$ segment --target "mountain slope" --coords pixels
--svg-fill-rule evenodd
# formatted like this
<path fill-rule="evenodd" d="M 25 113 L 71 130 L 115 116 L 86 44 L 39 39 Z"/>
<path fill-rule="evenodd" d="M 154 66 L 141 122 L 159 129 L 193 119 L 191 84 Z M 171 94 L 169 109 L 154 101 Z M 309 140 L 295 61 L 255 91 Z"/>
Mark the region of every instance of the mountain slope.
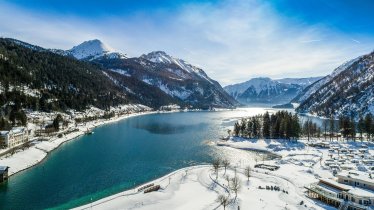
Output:
<path fill-rule="evenodd" d="M 230 108 L 239 104 L 223 90 L 219 83 L 209 78 L 203 70 L 186 62 L 183 60 L 175 58 L 161 51 L 156 51 L 136 58 L 117 58 L 101 57 L 97 58 L 92 61 L 100 65 L 109 71 L 118 73 L 117 77 L 128 77 L 135 78 L 157 88 L 166 94 L 178 101 L 182 104 L 196 108 L 207 108 L 211 107 Z"/>
<path fill-rule="evenodd" d="M 277 80 L 273 80 L 269 78 L 263 78 L 254 78 L 245 82 L 227 86 L 223 88 L 232 96 L 236 99 L 243 103 L 260 103 L 279 104 L 288 102 L 304 89 L 304 87 L 316 80 L 320 79 L 319 77 L 305 78 L 289 78 Z"/>
<path fill-rule="evenodd" d="M 370 112 L 374 114 L 374 52 L 360 57 L 359 57 L 342 65 L 333 71 L 334 72 L 308 87 L 303 95 L 297 96 L 293 101 L 301 103 L 297 110 L 300 112 L 309 112 L 321 116 L 327 116 L 332 115 L 337 116 L 341 114 L 357 116 L 366 114 Z"/>
<path fill-rule="evenodd" d="M 291 102 L 296 103 L 300 103 L 304 101 L 309 97 L 314 94 L 317 90 L 333 79 L 336 75 L 340 74 L 341 72 L 345 70 L 351 65 L 355 62 L 361 58 L 359 57 L 357 58 L 346 62 L 334 70 L 331 74 L 324 77 L 312 84 L 308 86 L 293 99 L 292 100 Z"/>

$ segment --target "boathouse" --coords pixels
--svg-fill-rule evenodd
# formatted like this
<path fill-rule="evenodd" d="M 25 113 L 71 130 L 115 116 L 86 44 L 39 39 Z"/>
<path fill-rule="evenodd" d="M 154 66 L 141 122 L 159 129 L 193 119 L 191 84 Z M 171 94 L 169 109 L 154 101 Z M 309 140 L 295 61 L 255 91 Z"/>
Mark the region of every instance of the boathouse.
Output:
<path fill-rule="evenodd" d="M 8 180 L 8 171 L 9 167 L 7 166 L 0 166 L 0 183 L 4 182 L 4 181 Z"/>

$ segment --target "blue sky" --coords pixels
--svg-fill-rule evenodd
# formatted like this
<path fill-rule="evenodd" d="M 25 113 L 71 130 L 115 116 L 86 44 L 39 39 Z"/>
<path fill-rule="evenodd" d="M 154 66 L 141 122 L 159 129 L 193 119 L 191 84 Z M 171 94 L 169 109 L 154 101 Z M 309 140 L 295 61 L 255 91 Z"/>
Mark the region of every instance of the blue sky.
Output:
<path fill-rule="evenodd" d="M 243 81 L 258 76 L 268 76 L 273 78 L 314 76 L 325 75 L 345 61 L 374 50 L 374 1 L 366 0 L 302 0 L 275 0 L 271 1 L 251 0 L 210 0 L 200 1 L 168 0 L 122 1 L 118 0 L 96 1 L 15 0 L 9 1 L 0 1 L 0 36 L 15 38 L 45 47 L 68 49 L 86 40 L 97 38 L 112 47 L 131 56 L 136 56 L 155 50 L 162 50 L 176 57 L 182 58 L 201 67 L 212 77 L 224 85 Z"/>

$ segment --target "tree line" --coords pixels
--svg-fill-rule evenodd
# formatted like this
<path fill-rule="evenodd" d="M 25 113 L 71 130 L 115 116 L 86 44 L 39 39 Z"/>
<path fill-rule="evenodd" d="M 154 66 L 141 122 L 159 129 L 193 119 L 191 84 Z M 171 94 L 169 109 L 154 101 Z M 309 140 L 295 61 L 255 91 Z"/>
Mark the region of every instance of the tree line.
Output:
<path fill-rule="evenodd" d="M 247 138 L 283 139 L 296 139 L 300 137 L 312 138 L 319 138 L 323 137 L 330 140 L 342 138 L 355 140 L 358 139 L 364 140 L 366 138 L 368 141 L 372 139 L 374 135 L 374 116 L 370 113 L 364 117 L 360 116 L 357 122 L 353 116 L 340 115 L 337 120 L 332 116 L 328 119 L 322 121 L 322 127 L 308 119 L 302 123 L 296 113 L 293 114 L 286 111 L 277 111 L 276 113 L 272 114 L 267 113 L 241 119 L 235 123 L 232 135 Z"/>
<path fill-rule="evenodd" d="M 234 124 L 233 135 L 248 138 L 263 138 L 267 139 L 271 138 L 276 139 L 296 139 L 300 136 L 302 131 L 299 118 L 297 114 L 293 114 L 289 112 L 285 111 L 279 111 L 270 115 L 268 112 L 247 118 L 244 118 Z"/>
<path fill-rule="evenodd" d="M 333 140 L 334 138 L 339 139 L 339 137 L 346 139 L 351 139 L 355 140 L 358 139 L 362 140 L 366 139 L 366 140 L 370 141 L 374 135 L 374 121 L 373 116 L 370 112 L 364 116 L 366 117 L 360 116 L 357 122 L 352 114 L 349 118 L 349 116 L 341 115 L 336 121 L 331 115 L 330 119 L 323 122 L 322 127 L 324 133 L 325 139 L 329 138 L 329 140 Z M 359 134 L 359 136 L 356 135 Z"/>

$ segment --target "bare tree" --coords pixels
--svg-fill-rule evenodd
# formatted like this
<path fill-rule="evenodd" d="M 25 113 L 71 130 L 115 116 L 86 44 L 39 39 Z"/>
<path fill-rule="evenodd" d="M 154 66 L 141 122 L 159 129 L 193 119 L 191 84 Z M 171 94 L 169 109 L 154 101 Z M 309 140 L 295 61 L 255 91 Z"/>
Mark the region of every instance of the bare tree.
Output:
<path fill-rule="evenodd" d="M 230 200 L 228 196 L 223 195 L 219 195 L 216 201 L 221 204 L 224 208 L 224 210 L 225 210 L 226 206 L 228 206 L 230 204 Z"/>
<path fill-rule="evenodd" d="M 218 179 L 218 172 L 220 165 L 221 164 L 219 159 L 214 159 L 212 163 L 214 171 L 216 174 L 216 179 Z"/>
<path fill-rule="evenodd" d="M 222 162 L 222 166 L 223 166 L 225 170 L 224 174 L 226 174 L 226 170 L 230 165 L 230 163 L 228 159 L 223 159 Z"/>
<path fill-rule="evenodd" d="M 249 166 L 248 165 L 245 169 L 244 173 L 247 178 L 247 180 L 248 182 L 251 175 L 251 167 Z"/>
<path fill-rule="evenodd" d="M 229 128 L 227 131 L 228 135 L 229 138 L 231 136 L 231 132 L 232 132 Z"/>
<path fill-rule="evenodd" d="M 226 174 L 225 179 L 227 181 L 227 185 L 229 188 L 230 181 L 230 177 L 231 176 L 227 175 Z"/>
<path fill-rule="evenodd" d="M 231 179 L 230 185 L 230 189 L 235 193 L 235 199 L 236 201 L 238 191 L 239 191 L 241 187 L 240 180 L 236 175 L 235 177 Z"/>

